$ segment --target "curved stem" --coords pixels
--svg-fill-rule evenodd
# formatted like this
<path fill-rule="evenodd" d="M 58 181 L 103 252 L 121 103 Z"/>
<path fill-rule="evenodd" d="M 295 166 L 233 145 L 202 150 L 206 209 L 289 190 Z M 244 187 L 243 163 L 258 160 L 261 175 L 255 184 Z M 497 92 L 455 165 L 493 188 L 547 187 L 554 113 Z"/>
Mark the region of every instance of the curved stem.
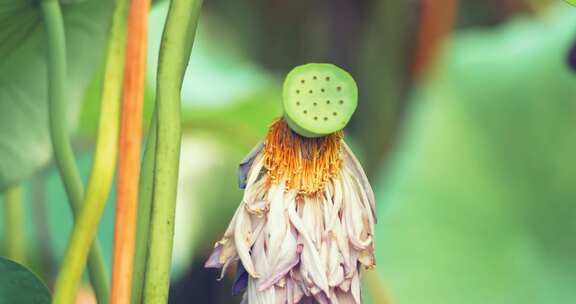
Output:
<path fill-rule="evenodd" d="M 117 0 L 112 23 L 106 59 L 102 97 L 95 154 L 87 190 L 82 209 L 76 221 L 72 235 L 66 251 L 62 267 L 56 282 L 54 298 L 54 303 L 72 303 L 84 268 L 91 244 L 97 235 L 99 223 L 109 194 L 114 175 L 116 162 L 119 122 L 120 95 L 122 86 L 124 55 L 124 43 L 126 28 L 126 18 L 127 0 Z M 99 297 L 100 303 L 107 303 L 107 298 Z"/>
<path fill-rule="evenodd" d="M 148 135 L 144 156 L 141 173 L 139 189 L 139 202 L 137 220 L 137 228 L 136 247 L 134 261 L 134 268 L 133 277 L 138 278 L 143 278 L 145 274 L 147 256 L 152 199 L 153 187 L 154 161 L 155 157 L 157 124 L 155 114 L 153 119 Z M 133 282 L 132 291 L 132 304 L 141 304 L 142 294 L 144 283 L 141 279 Z"/>
<path fill-rule="evenodd" d="M 21 264 L 26 264 L 26 244 L 25 221 L 25 214 L 22 196 L 22 190 L 21 186 L 16 186 L 9 189 L 5 192 L 4 209 L 5 210 L 4 214 L 5 218 L 4 222 L 6 238 L 6 257 Z"/>
<path fill-rule="evenodd" d="M 40 2 L 46 30 L 48 55 L 48 76 L 49 114 L 50 134 L 56 163 L 65 187 L 72 211 L 76 217 L 80 212 L 83 195 L 83 187 L 70 142 L 68 136 L 65 112 L 66 107 L 65 94 L 66 56 L 64 26 L 61 9 L 58 0 L 44 0 Z M 89 259 L 89 268 L 90 278 L 99 303 L 107 303 L 108 295 L 108 289 L 106 269 L 100 247 L 97 240 L 92 247 Z M 72 303 L 72 301 L 65 302 L 54 299 L 54 303 Z"/>
<path fill-rule="evenodd" d="M 174 223 L 181 137 L 180 92 L 183 78 L 194 40 L 202 0 L 172 0 L 170 6 L 163 34 L 159 60 L 159 67 L 157 79 L 156 116 L 158 125 L 156 145 L 152 207 L 149 248 L 145 279 L 145 285 L 143 297 L 144 303 L 167 303 L 169 286 L 174 232 Z"/>

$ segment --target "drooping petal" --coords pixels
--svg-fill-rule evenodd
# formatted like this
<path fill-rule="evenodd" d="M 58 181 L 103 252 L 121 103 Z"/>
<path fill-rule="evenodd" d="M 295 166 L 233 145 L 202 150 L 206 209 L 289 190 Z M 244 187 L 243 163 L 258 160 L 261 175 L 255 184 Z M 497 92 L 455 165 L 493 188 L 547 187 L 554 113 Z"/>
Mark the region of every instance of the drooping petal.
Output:
<path fill-rule="evenodd" d="M 251 276 L 256 278 L 260 276 L 256 271 L 250 254 L 250 245 L 248 245 L 252 242 L 251 229 L 251 225 L 249 216 L 242 205 L 241 207 L 242 209 L 238 215 L 236 222 L 235 228 L 234 239 L 238 254 L 246 270 Z"/>
<path fill-rule="evenodd" d="M 294 281 L 291 279 L 293 278 L 288 277 L 286 283 L 286 303 L 291 304 L 295 303 L 294 300 Z"/>
<path fill-rule="evenodd" d="M 319 256 L 309 232 L 298 215 L 297 215 L 295 206 L 290 206 L 288 209 L 289 216 L 291 222 L 301 235 L 304 242 L 304 247 L 301 256 L 301 263 L 300 267 L 302 272 L 306 271 L 309 276 L 320 289 L 327 293 L 328 293 L 328 282 L 326 276 L 326 272 L 323 266 L 323 264 Z"/>
<path fill-rule="evenodd" d="M 281 251 L 278 256 L 277 259 L 272 262 L 270 271 L 260 281 L 258 288 L 260 290 L 268 288 L 275 284 L 292 270 L 300 261 L 300 256 L 298 251 L 296 231 L 292 228 L 286 235 L 282 244 Z"/>
<path fill-rule="evenodd" d="M 334 240 L 330 240 L 329 245 L 328 268 L 328 272 L 329 286 L 333 287 L 341 284 L 344 279 L 344 272 L 342 264 L 342 256 L 339 251 L 337 245 Z"/>
<path fill-rule="evenodd" d="M 268 221 L 267 230 L 268 234 L 267 251 L 272 261 L 276 260 L 280 250 L 280 248 L 287 234 L 289 223 L 286 218 L 284 197 L 284 189 L 283 182 L 276 185 L 272 185 L 269 192 L 270 208 L 268 215 Z"/>
<path fill-rule="evenodd" d="M 355 274 L 352 279 L 351 284 L 351 292 L 353 297 L 357 304 L 360 304 L 361 302 L 361 298 L 360 285 L 359 274 L 357 270 L 355 273 Z"/>
<path fill-rule="evenodd" d="M 346 175 L 347 175 L 350 186 L 352 189 L 353 193 L 355 193 L 359 199 L 360 205 L 363 208 L 361 209 L 365 222 L 366 228 L 368 228 L 370 235 L 374 235 L 374 230 L 375 218 L 371 215 L 373 215 L 373 211 L 369 202 L 367 195 L 363 190 L 358 179 L 349 169 L 344 169 Z"/>
<path fill-rule="evenodd" d="M 246 209 L 249 213 L 258 217 L 260 217 L 264 216 L 267 211 L 268 211 L 269 205 L 267 201 L 263 200 L 255 200 L 251 202 L 246 202 Z"/>
<path fill-rule="evenodd" d="M 270 273 L 267 277 L 262 279 L 259 283 L 258 290 L 263 290 L 269 288 L 276 283 L 281 279 L 294 267 L 300 262 L 299 256 L 295 256 L 292 260 L 287 260 L 284 264 L 279 264 L 280 266 L 275 267 L 279 269 Z"/>
<path fill-rule="evenodd" d="M 270 288 L 266 290 L 262 291 L 257 291 L 257 284 L 256 279 L 249 278 L 247 291 L 248 304 L 270 304 L 275 303 L 275 288 Z"/>
<path fill-rule="evenodd" d="M 356 302 L 354 298 L 350 292 L 344 292 L 337 289 L 336 288 L 335 295 L 338 298 L 339 304 L 361 304 Z"/>
<path fill-rule="evenodd" d="M 320 203 L 316 197 L 310 198 L 305 197 L 304 202 L 302 208 L 302 221 L 304 226 L 307 230 L 312 241 L 314 242 L 316 249 L 320 249 L 320 244 L 324 230 L 323 213 L 322 207 Z"/>
<path fill-rule="evenodd" d="M 285 287 L 276 287 L 274 288 L 275 290 L 276 304 L 286 304 L 287 300 L 287 292 Z"/>
<path fill-rule="evenodd" d="M 264 145 L 263 141 L 262 141 L 258 143 L 240 163 L 239 166 L 239 174 L 238 178 L 239 186 L 242 189 L 246 188 L 248 172 L 253 163 L 253 162 L 256 157 L 261 151 L 263 149 Z"/>
<path fill-rule="evenodd" d="M 331 302 L 329 298 L 323 292 L 319 292 L 319 293 L 314 294 L 314 299 L 318 302 L 316 303 L 323 304 L 331 304 Z"/>
<path fill-rule="evenodd" d="M 375 266 L 374 255 L 373 247 L 359 252 L 358 261 L 367 268 L 371 268 Z"/>
<path fill-rule="evenodd" d="M 344 175 L 343 182 L 343 188 L 345 193 L 343 211 L 343 218 L 342 220 L 349 237 L 350 242 L 356 249 L 361 250 L 366 249 L 372 242 L 372 238 L 368 231 L 365 228 L 365 224 L 360 203 L 357 194 L 353 192 L 348 179 Z"/>
<path fill-rule="evenodd" d="M 217 246 L 212 252 L 208 259 L 206 261 L 204 265 L 205 268 L 219 268 L 222 266 L 220 262 L 219 263 L 220 258 L 221 250 L 222 252 L 222 248 L 221 246 Z"/>
<path fill-rule="evenodd" d="M 222 267 L 218 281 L 222 280 L 225 274 L 227 269 L 236 259 L 232 258 L 234 257 L 229 257 L 225 262 Z"/>
<path fill-rule="evenodd" d="M 248 282 L 248 304 L 269 304 L 276 303 L 276 299 L 275 288 L 270 288 L 263 290 L 258 290 L 259 278 L 251 276 Z M 265 237 L 260 236 L 256 241 L 253 248 L 253 257 L 255 262 L 256 262 L 255 266 L 257 271 L 261 273 L 268 273 L 270 266 L 265 250 Z"/>
<path fill-rule="evenodd" d="M 249 275 L 244 268 L 242 264 L 243 263 L 238 263 L 235 277 L 234 282 L 232 288 L 232 293 L 233 295 L 237 295 L 247 288 L 248 283 Z"/>
<path fill-rule="evenodd" d="M 344 152 L 344 160 L 345 166 L 349 167 L 360 180 L 369 201 L 375 222 L 376 222 L 376 211 L 375 198 L 374 193 L 366 175 L 360 163 L 353 153 L 348 145 L 342 140 L 342 144 Z"/>
<path fill-rule="evenodd" d="M 362 168 L 348 147 L 343 144 L 342 152 L 343 166 L 322 183 L 321 190 L 316 192 L 304 192 L 291 188 L 284 176 L 279 175 L 269 178 L 270 164 L 265 163 L 264 150 L 259 149 L 244 161 L 244 171 L 241 175 L 246 187 L 242 201 L 222 239 L 215 245 L 215 249 L 206 262 L 206 267 L 226 267 L 236 261 L 240 260 L 233 290 L 239 292 L 246 287 L 243 303 L 250 304 L 300 303 L 361 304 L 359 266 L 372 267 L 374 263 L 374 203 L 373 194 Z"/>

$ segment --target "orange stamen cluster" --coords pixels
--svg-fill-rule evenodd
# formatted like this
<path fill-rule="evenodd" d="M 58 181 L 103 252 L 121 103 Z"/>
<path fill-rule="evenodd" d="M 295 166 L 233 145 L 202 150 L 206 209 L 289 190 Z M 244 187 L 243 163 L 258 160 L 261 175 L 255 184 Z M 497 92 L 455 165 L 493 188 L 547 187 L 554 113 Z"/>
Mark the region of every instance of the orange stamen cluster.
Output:
<path fill-rule="evenodd" d="M 308 138 L 300 136 L 292 131 L 284 120 L 280 118 L 273 123 L 268 133 L 264 148 L 264 165 L 268 172 L 269 182 L 276 183 L 286 178 L 286 189 L 297 189 L 300 194 L 309 195 L 317 194 L 325 185 L 328 180 L 336 175 L 342 166 L 341 149 L 341 142 L 343 135 L 341 131 L 325 136 L 317 138 Z"/>

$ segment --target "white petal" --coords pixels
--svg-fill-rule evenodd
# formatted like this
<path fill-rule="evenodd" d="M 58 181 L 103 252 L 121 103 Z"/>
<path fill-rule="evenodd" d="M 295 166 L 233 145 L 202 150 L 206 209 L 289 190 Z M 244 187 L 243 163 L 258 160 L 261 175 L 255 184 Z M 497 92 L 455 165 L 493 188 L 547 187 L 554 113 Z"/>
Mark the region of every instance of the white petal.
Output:
<path fill-rule="evenodd" d="M 352 190 L 349 179 L 344 176 L 343 183 L 344 196 L 343 219 L 342 220 L 344 227 L 347 231 L 351 244 L 359 250 L 366 249 L 372 242 L 372 238 L 370 234 L 370 227 L 366 229 L 367 223 L 365 224 L 363 216 L 361 204 L 357 195 Z"/>
<path fill-rule="evenodd" d="M 325 270 L 311 237 L 307 227 L 305 227 L 302 221 L 295 212 L 295 205 L 288 208 L 290 220 L 302 237 L 304 244 L 303 251 L 301 255 L 301 262 L 300 266 L 303 273 L 306 270 L 316 285 L 325 292 L 328 293 L 328 283 Z"/>
<path fill-rule="evenodd" d="M 268 217 L 268 222 L 266 226 L 266 229 L 268 233 L 268 243 L 267 251 L 273 263 L 277 258 L 283 241 L 287 233 L 289 224 L 285 215 L 284 194 L 284 180 L 280 183 L 272 186 L 269 192 L 270 209 L 267 215 Z"/>
<path fill-rule="evenodd" d="M 374 236 L 374 232 L 373 228 L 375 223 L 373 215 L 374 210 L 372 210 L 367 195 L 364 191 L 360 184 L 357 177 L 352 174 L 347 168 L 346 173 L 349 178 L 350 184 L 354 192 L 359 197 L 361 204 L 362 208 L 362 212 L 365 218 L 368 222 L 370 229 L 370 234 Z"/>
<path fill-rule="evenodd" d="M 255 269 L 250 254 L 250 244 L 252 240 L 251 231 L 251 226 L 250 219 L 248 215 L 243 206 L 242 205 L 242 209 L 238 215 L 236 221 L 234 237 L 236 249 L 245 269 L 251 276 L 256 278 L 260 276 L 257 274 Z"/>
<path fill-rule="evenodd" d="M 330 250 L 328 260 L 328 272 L 329 286 L 338 286 L 344 279 L 344 273 L 341 263 L 342 257 L 338 249 L 337 245 L 334 241 L 330 241 Z"/>
<path fill-rule="evenodd" d="M 342 142 L 343 149 L 345 153 L 344 163 L 353 171 L 356 176 L 358 176 L 364 189 L 373 212 L 374 221 L 376 221 L 376 213 L 375 198 L 374 193 L 366 175 L 360 163 L 353 153 L 348 145 L 343 141 Z"/>
<path fill-rule="evenodd" d="M 356 304 L 361 304 L 361 300 L 360 285 L 359 274 L 357 270 L 355 273 L 355 274 L 352 279 L 351 286 L 351 292 L 356 302 Z"/>

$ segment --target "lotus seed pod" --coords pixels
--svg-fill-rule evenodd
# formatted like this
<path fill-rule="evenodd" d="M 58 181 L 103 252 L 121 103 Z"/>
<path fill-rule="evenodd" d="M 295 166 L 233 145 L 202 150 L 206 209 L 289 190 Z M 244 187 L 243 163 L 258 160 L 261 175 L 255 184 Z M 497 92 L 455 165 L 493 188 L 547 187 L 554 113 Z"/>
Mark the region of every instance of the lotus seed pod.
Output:
<path fill-rule="evenodd" d="M 292 130 L 305 137 L 318 137 L 327 135 L 343 129 L 349 121 L 357 106 L 358 89 L 355 82 L 351 75 L 342 69 L 332 64 L 324 64 L 313 63 L 295 67 L 286 77 L 283 88 L 283 106 L 285 119 Z"/>

